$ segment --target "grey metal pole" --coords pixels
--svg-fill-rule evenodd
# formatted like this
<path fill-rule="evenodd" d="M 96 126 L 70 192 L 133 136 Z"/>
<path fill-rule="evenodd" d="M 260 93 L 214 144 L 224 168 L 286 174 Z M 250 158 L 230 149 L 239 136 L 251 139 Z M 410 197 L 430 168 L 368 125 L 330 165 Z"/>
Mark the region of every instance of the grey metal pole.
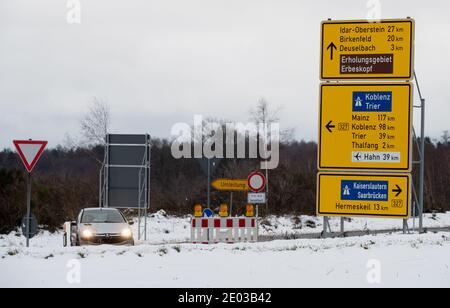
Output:
<path fill-rule="evenodd" d="M 27 249 L 29 247 L 30 237 L 30 230 L 31 210 L 31 173 L 28 173 L 27 178 L 27 210 L 26 229 L 26 245 Z"/>
<path fill-rule="evenodd" d="M 421 153 L 420 176 L 420 182 L 419 203 L 420 201 L 419 210 L 419 233 L 423 233 L 423 223 L 424 201 L 424 188 L 425 166 L 425 99 L 422 98 L 421 101 Z"/>
<path fill-rule="evenodd" d="M 138 240 L 141 240 L 141 218 L 142 220 L 141 211 L 141 195 L 142 191 L 141 182 L 141 175 L 142 169 L 139 170 L 138 180 L 139 184 L 138 182 Z"/>
<path fill-rule="evenodd" d="M 345 218 L 343 217 L 341 217 L 341 231 L 340 229 L 342 236 L 344 236 L 345 230 Z"/>
<path fill-rule="evenodd" d="M 266 162 L 266 215 L 269 215 L 269 171 L 267 167 L 267 160 Z"/>
<path fill-rule="evenodd" d="M 233 201 L 233 192 L 230 192 L 230 211 L 229 216 L 232 217 Z"/>
<path fill-rule="evenodd" d="M 208 172 L 208 177 L 207 194 L 207 207 L 210 208 L 210 200 L 211 202 L 210 194 L 211 178 L 211 172 L 210 159 L 207 160 L 208 164 L 207 168 Z"/>

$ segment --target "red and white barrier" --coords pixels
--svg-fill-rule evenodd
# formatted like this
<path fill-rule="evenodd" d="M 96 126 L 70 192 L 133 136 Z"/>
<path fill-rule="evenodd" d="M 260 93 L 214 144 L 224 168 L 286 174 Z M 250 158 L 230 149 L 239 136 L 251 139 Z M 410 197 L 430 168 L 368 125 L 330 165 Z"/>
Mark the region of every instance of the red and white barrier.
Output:
<path fill-rule="evenodd" d="M 206 244 L 217 243 L 255 242 L 258 242 L 258 225 L 257 218 L 253 217 L 250 218 L 246 217 L 224 218 L 214 217 L 209 218 L 193 218 L 191 228 L 191 239 L 192 243 L 202 243 Z"/>

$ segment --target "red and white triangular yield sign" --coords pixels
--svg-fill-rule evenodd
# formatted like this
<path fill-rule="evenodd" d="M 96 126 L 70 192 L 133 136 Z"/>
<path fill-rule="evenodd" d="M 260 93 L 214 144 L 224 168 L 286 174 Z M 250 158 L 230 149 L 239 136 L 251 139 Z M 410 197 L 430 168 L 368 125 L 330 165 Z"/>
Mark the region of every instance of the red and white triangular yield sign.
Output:
<path fill-rule="evenodd" d="M 36 165 L 44 150 L 48 143 L 47 141 L 43 141 L 21 140 L 14 140 L 13 142 L 20 157 L 25 166 L 30 174 Z"/>

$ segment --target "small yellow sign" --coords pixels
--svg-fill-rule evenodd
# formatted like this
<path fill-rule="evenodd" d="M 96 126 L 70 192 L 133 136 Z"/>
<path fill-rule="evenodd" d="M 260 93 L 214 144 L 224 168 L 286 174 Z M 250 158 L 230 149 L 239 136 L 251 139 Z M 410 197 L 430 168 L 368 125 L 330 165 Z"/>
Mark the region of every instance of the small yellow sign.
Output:
<path fill-rule="evenodd" d="M 249 189 L 247 180 L 223 179 L 218 179 L 214 181 L 213 181 L 211 185 L 217 190 L 222 191 L 248 191 Z"/>
<path fill-rule="evenodd" d="M 382 20 L 378 22 L 362 21 L 322 21 L 321 34 L 321 80 L 350 80 L 373 79 L 392 79 L 411 80 L 413 76 L 414 29 L 414 19 L 399 19 L 397 20 Z"/>
<path fill-rule="evenodd" d="M 346 217 L 359 216 L 371 217 L 402 218 L 406 219 L 410 217 L 410 190 L 411 176 L 408 174 L 342 174 L 318 173 L 317 214 L 320 216 L 342 216 Z"/>
<path fill-rule="evenodd" d="M 195 205 L 194 210 L 194 217 L 202 217 L 203 213 L 202 212 L 203 210 L 201 205 Z"/>
<path fill-rule="evenodd" d="M 322 170 L 371 170 L 378 169 L 396 171 L 409 171 L 411 167 L 412 96 L 413 88 L 411 83 L 382 83 L 378 84 L 370 83 L 327 84 L 321 84 L 320 105 L 320 118 L 318 167 Z"/>

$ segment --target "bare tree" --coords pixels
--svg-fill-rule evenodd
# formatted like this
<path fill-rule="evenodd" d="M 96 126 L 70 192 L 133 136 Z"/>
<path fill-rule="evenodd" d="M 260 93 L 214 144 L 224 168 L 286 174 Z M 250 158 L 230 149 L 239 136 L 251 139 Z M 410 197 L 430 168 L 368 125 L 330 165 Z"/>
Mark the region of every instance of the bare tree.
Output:
<path fill-rule="evenodd" d="M 110 108 L 107 102 L 101 99 L 95 98 L 94 99 L 88 113 L 86 113 L 80 122 L 81 126 L 81 131 L 82 139 L 84 144 L 89 146 L 103 144 L 105 143 L 105 137 L 108 133 L 110 128 Z"/>
<path fill-rule="evenodd" d="M 444 145 L 448 145 L 450 141 L 450 135 L 449 130 L 446 130 L 444 131 L 443 132 L 442 138 L 443 142 Z"/>
<path fill-rule="evenodd" d="M 250 109 L 250 120 L 256 124 L 269 124 L 274 123 L 279 121 L 279 113 L 281 112 L 282 108 L 278 107 L 278 108 L 272 110 L 269 103 L 264 98 L 260 98 L 258 101 L 256 108 L 254 108 Z"/>
<path fill-rule="evenodd" d="M 263 124 L 265 130 L 270 124 L 279 122 L 280 118 L 279 117 L 279 113 L 281 112 L 281 108 L 271 109 L 270 105 L 266 99 L 260 98 L 255 108 L 250 109 L 250 120 L 257 125 Z M 270 213 L 269 212 L 269 170 L 267 169 L 265 170 L 267 183 L 266 188 L 267 201 L 266 204 L 266 214 Z M 265 131 L 263 138 L 267 138 L 267 131 Z M 267 156 L 265 152 L 265 157 Z M 268 142 L 266 139 L 266 143 Z"/>

